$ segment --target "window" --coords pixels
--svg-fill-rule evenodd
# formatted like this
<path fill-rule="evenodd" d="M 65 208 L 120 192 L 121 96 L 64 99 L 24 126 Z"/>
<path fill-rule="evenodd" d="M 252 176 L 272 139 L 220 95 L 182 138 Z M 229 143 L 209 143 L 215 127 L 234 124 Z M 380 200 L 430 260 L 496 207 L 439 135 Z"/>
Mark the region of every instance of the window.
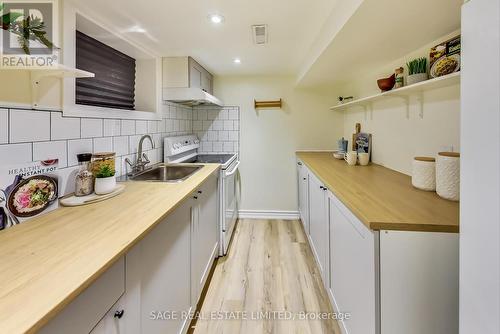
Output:
<path fill-rule="evenodd" d="M 76 104 L 103 107 L 135 110 L 135 88 L 136 60 L 116 50 L 81 32 L 76 31 L 76 68 L 95 73 L 95 78 L 80 78 L 76 79 Z"/>

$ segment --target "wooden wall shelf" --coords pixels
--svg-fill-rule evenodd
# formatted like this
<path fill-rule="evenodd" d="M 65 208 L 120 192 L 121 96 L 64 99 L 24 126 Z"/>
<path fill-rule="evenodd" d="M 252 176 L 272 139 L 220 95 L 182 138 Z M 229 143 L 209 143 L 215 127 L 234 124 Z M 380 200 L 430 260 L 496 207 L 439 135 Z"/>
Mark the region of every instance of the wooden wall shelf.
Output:
<path fill-rule="evenodd" d="M 254 100 L 254 107 L 255 109 L 268 108 L 282 108 L 282 99 L 280 99 L 276 101 L 258 101 Z"/>

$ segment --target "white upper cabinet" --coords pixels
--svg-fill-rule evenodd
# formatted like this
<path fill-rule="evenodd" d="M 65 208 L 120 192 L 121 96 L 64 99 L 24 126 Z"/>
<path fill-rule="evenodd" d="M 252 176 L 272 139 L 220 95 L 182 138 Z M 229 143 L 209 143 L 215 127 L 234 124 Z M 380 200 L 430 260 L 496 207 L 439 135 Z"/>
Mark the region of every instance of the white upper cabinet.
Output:
<path fill-rule="evenodd" d="M 191 57 L 165 57 L 163 60 L 163 88 L 199 88 L 208 93 L 213 94 L 213 75 Z"/>

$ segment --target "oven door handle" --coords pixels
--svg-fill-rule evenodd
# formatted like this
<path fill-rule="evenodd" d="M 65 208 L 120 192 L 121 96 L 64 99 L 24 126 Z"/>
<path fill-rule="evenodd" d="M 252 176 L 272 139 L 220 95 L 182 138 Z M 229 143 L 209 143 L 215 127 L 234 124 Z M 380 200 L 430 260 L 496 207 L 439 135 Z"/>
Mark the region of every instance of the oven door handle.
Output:
<path fill-rule="evenodd" d="M 231 176 L 237 172 L 235 171 L 237 171 L 240 164 L 240 161 L 238 161 L 235 166 L 231 171 L 224 174 L 224 178 L 230 177 Z"/>

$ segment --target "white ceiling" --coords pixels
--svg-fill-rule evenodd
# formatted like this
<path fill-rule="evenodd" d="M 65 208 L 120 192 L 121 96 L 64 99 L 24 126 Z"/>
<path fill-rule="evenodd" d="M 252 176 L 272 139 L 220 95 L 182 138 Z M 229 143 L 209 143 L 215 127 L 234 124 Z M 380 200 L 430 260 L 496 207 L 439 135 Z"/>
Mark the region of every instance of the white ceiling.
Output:
<path fill-rule="evenodd" d="M 85 6 L 85 12 L 91 13 L 93 18 L 110 26 L 118 32 L 125 35 L 133 42 L 143 46 L 161 56 L 192 56 L 216 75 L 264 74 L 296 74 L 308 51 L 331 12 L 337 0 L 172 0 L 86 0 L 75 2 L 80 6 Z M 251 24 L 267 24 L 269 29 L 269 44 L 264 46 L 253 45 Z M 209 21 L 208 16 L 212 13 L 221 13 L 225 19 L 223 24 L 216 26 Z M 145 29 L 147 33 L 127 32 L 134 25 Z M 236 66 L 232 60 L 237 57 L 243 62 Z"/>

